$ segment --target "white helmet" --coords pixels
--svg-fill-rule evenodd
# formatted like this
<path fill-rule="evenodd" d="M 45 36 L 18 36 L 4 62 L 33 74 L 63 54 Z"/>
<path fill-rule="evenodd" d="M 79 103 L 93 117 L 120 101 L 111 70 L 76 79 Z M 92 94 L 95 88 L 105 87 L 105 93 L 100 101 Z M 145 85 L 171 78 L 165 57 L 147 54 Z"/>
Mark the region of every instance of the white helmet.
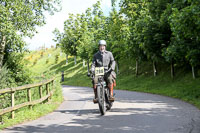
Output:
<path fill-rule="evenodd" d="M 99 43 L 99 45 L 103 45 L 106 46 L 106 41 L 104 40 L 100 40 Z"/>

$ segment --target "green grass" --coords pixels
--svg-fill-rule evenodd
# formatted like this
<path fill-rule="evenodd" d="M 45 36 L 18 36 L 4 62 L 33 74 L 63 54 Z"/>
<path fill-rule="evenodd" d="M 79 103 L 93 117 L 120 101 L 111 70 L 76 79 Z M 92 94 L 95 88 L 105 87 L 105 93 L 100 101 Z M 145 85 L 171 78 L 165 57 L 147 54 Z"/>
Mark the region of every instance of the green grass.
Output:
<path fill-rule="evenodd" d="M 192 78 L 192 76 L 191 72 L 184 68 L 176 68 L 176 75 L 173 80 L 170 76 L 170 70 L 168 65 L 167 67 L 165 63 L 163 68 L 163 64 L 160 65 L 161 68 L 158 68 L 159 72 L 157 76 L 155 78 L 153 75 L 150 63 L 144 63 L 139 67 L 141 67 L 140 74 L 136 78 L 134 71 L 130 69 L 127 68 L 127 66 L 122 66 L 122 70 L 121 74 L 118 75 L 117 82 L 117 89 L 127 90 L 134 91 L 144 92 L 163 95 L 183 100 L 194 105 L 200 109 L 200 80 L 199 78 L 195 79 Z M 123 71 L 127 71 L 124 74 Z M 122 62 L 125 63 L 126 65 L 126 62 Z"/>
<path fill-rule="evenodd" d="M 160 75 L 156 77 L 149 76 L 151 77 L 140 76 L 136 78 L 135 76 L 129 75 L 127 76 L 119 76 L 118 79 L 118 84 L 117 89 L 120 89 L 134 91 L 138 91 L 150 93 L 158 94 L 167 96 L 180 99 L 190 103 L 193 104 L 199 108 L 200 108 L 200 87 L 199 83 L 200 83 L 199 79 L 194 80 L 193 78 L 192 80 L 190 75 L 188 75 L 180 80 L 181 79 L 175 79 L 173 80 L 169 78 L 162 78 L 164 77 Z"/>

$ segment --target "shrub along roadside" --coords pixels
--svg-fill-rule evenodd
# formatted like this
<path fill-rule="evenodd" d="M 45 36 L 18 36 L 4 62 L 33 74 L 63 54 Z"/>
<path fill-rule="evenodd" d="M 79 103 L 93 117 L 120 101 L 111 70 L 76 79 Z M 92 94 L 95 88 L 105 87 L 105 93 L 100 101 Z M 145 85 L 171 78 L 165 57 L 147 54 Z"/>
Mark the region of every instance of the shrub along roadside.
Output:
<path fill-rule="evenodd" d="M 14 78 L 11 78 L 11 74 L 10 74 L 8 69 L 7 68 L 5 64 L 0 70 L 0 89 L 3 89 L 7 87 L 16 86 L 16 84 L 14 82 Z"/>

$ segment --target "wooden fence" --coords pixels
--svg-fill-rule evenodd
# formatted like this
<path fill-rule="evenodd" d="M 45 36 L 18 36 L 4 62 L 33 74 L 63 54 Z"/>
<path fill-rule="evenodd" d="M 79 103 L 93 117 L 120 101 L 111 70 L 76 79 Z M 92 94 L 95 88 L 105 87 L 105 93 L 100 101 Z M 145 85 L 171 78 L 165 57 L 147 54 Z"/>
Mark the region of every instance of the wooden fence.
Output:
<path fill-rule="evenodd" d="M 48 100 L 49 101 L 53 93 L 54 83 L 55 78 L 51 78 L 53 79 L 46 80 L 39 83 L 31 84 L 26 85 L 14 88 L 8 88 L 0 90 L 0 96 L 1 94 L 10 93 L 11 95 L 11 107 L 3 108 L 5 109 L 0 109 L 0 116 L 6 113 L 11 112 L 12 112 L 12 119 L 14 119 L 14 111 L 18 109 L 23 107 L 28 106 L 32 109 L 32 106 L 36 104 L 40 103 L 46 100 Z M 21 104 L 15 105 L 15 92 L 21 90 L 27 90 L 27 101 L 29 102 L 25 102 Z M 37 87 L 38 87 L 39 91 L 39 93 L 40 99 L 39 99 L 32 101 L 32 98 L 31 89 Z M 47 94 L 44 97 L 43 94 L 43 89 L 46 89 Z"/>

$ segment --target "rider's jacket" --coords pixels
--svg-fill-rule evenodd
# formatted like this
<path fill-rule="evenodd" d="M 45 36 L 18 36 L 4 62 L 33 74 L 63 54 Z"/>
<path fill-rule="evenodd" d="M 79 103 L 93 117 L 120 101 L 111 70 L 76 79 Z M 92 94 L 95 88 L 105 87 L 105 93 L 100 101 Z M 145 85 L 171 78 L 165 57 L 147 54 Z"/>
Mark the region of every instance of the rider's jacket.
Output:
<path fill-rule="evenodd" d="M 110 67 L 114 72 L 115 68 L 115 63 L 113 55 L 110 51 L 101 52 L 99 51 L 94 55 L 91 68 L 92 69 L 94 70 L 95 67 L 104 67 L 105 70 L 108 70 Z"/>

